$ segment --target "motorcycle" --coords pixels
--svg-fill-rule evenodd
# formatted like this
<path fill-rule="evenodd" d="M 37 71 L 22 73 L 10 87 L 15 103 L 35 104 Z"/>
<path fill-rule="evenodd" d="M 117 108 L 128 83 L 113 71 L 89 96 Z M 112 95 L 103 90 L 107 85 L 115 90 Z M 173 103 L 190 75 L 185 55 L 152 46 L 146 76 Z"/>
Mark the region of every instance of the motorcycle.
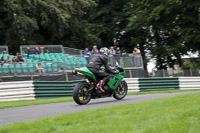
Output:
<path fill-rule="evenodd" d="M 128 88 L 127 84 L 125 80 L 123 80 L 125 74 L 125 70 L 121 67 L 120 66 L 116 66 L 112 68 L 120 72 L 118 73 L 120 74 L 111 74 L 110 79 L 105 84 L 103 87 L 103 88 L 105 92 L 102 92 L 97 89 L 97 86 L 98 82 L 102 79 L 97 79 L 93 73 L 86 67 L 80 68 L 78 68 L 72 71 L 72 73 L 76 75 L 85 77 L 86 79 L 86 81 L 79 82 L 74 88 L 73 91 L 73 98 L 76 103 L 80 105 L 84 105 L 86 104 L 92 99 L 107 97 L 111 97 L 112 95 L 115 99 L 119 100 L 123 99 L 126 95 L 128 90 Z M 106 71 L 105 69 L 104 71 Z"/>

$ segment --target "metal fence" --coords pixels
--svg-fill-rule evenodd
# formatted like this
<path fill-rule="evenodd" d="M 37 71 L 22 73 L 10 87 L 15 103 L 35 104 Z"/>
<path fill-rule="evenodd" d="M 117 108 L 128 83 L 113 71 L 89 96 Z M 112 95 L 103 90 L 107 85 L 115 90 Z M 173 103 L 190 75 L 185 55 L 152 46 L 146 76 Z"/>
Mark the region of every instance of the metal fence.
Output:
<path fill-rule="evenodd" d="M 65 66 L 63 62 L 41 62 L 41 67 L 37 67 L 37 65 L 40 63 L 36 62 L 28 62 L 24 63 L 25 62 L 21 63 L 15 63 L 9 64 L 11 63 L 6 63 L 0 64 L 0 76 L 17 76 L 28 75 L 26 76 L 35 75 L 43 75 L 58 74 L 65 73 L 66 69 L 67 69 L 66 64 Z"/>
<path fill-rule="evenodd" d="M 143 69 L 143 61 L 141 56 L 135 56 L 132 54 L 120 54 L 118 55 L 109 55 L 109 64 L 113 66 L 118 65 L 122 66 L 123 68 L 130 69 Z M 88 62 L 89 62 L 89 60 L 93 57 L 91 56 L 84 56 Z"/>
<path fill-rule="evenodd" d="M 9 53 L 8 48 L 8 46 L 0 46 L 0 54 L 8 54 Z"/>
<path fill-rule="evenodd" d="M 157 71 L 149 72 L 146 70 L 140 70 L 126 69 L 126 76 L 124 76 L 128 78 L 143 77 L 193 77 L 191 76 L 195 77 L 195 76 L 199 77 L 200 75 L 200 70 L 198 69 L 188 69 L 177 71 L 172 69 L 170 70 L 158 69 Z"/>
<path fill-rule="evenodd" d="M 37 47 L 39 49 L 39 53 L 64 53 L 63 46 L 61 45 L 21 45 L 20 47 L 20 51 L 22 55 L 24 54 L 28 54 L 30 49 L 31 48 L 34 52 Z"/>
<path fill-rule="evenodd" d="M 67 55 L 63 54 L 65 55 L 57 57 L 51 56 L 53 57 L 49 56 L 48 57 L 49 60 L 44 59 L 40 59 L 40 56 L 37 56 L 37 60 L 35 56 L 34 56 L 30 58 L 32 59 L 25 59 L 26 62 L 16 63 L 1 63 L 0 66 L 0 76 L 10 76 L 35 75 L 48 75 L 63 74 L 67 71 L 70 71 L 76 68 L 78 68 L 85 67 L 88 63 L 89 60 L 83 56 Z M 140 61 L 135 64 L 135 62 L 134 62 L 136 58 L 133 56 L 121 55 L 123 56 L 116 57 L 118 56 L 111 56 L 109 57 L 109 61 L 112 66 L 119 65 L 120 65 L 126 69 L 141 69 L 142 71 L 143 67 L 142 58 L 136 57 L 140 59 Z M 41 69 L 40 71 L 37 67 L 38 64 L 41 64 Z M 53 59 L 50 61 L 51 57 Z M 135 75 L 135 72 L 134 74 L 131 75 Z M 136 74 L 139 75 L 141 74 Z"/>
<path fill-rule="evenodd" d="M 82 55 L 83 54 L 83 50 L 73 48 L 67 47 L 63 47 L 64 51 L 65 54 L 74 55 Z"/>

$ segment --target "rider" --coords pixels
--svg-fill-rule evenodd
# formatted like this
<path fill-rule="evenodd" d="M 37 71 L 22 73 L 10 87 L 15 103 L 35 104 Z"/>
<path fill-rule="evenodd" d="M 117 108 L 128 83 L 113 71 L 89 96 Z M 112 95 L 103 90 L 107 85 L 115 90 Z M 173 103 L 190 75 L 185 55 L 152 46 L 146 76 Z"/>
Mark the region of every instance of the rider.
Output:
<path fill-rule="evenodd" d="M 93 72 L 94 75 L 99 78 L 102 79 L 97 85 L 97 87 L 101 92 L 105 92 L 102 87 L 103 87 L 107 80 L 108 80 L 110 76 L 109 72 L 110 73 L 114 73 L 115 74 L 120 73 L 116 70 L 117 71 L 112 70 L 108 64 L 108 48 L 104 47 L 100 49 L 99 54 L 93 55 L 87 66 L 88 69 L 92 72 Z M 101 71 L 101 66 L 104 66 L 107 72 L 106 72 L 102 70 Z M 108 71 L 109 73 L 107 73 Z"/>

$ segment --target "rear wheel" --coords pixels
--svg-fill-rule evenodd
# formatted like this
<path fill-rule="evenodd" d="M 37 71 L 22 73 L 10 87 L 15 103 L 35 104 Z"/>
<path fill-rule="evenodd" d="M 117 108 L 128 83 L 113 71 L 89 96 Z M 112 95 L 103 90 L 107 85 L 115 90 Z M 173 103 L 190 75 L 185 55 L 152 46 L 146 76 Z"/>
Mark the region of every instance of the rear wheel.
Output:
<path fill-rule="evenodd" d="M 85 82 L 81 82 L 76 85 L 73 91 L 73 98 L 76 103 L 80 105 L 82 105 L 86 104 L 91 100 L 91 96 L 90 94 L 86 95 L 87 90 L 90 88 L 90 84 L 84 81 Z"/>
<path fill-rule="evenodd" d="M 127 83 L 124 81 L 123 80 L 115 91 L 114 90 L 113 96 L 115 99 L 120 100 L 124 98 L 126 96 L 128 89 Z"/>

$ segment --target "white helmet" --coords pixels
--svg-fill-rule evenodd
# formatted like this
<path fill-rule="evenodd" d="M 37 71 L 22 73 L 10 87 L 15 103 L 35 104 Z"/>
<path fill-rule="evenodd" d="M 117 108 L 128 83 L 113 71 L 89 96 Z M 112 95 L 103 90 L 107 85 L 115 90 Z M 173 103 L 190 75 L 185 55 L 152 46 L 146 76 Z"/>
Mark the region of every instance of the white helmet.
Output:
<path fill-rule="evenodd" d="M 101 48 L 99 52 L 101 53 L 99 54 L 104 54 L 108 56 L 108 52 L 109 54 L 108 50 L 109 52 L 108 48 L 104 47 L 102 48 Z"/>

